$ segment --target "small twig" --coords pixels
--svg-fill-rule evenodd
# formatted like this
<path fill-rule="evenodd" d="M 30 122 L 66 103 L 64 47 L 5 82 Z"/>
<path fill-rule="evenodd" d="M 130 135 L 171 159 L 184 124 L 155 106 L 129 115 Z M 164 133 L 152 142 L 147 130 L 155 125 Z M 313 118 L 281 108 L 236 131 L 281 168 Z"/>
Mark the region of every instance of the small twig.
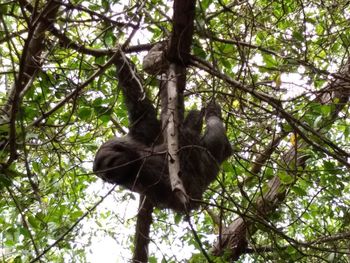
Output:
<path fill-rule="evenodd" d="M 113 192 L 117 185 L 114 185 L 95 205 L 90 208 L 65 232 L 53 243 L 43 250 L 37 257 L 30 261 L 30 263 L 32 263 L 36 262 L 47 253 L 67 236 L 79 223 L 93 211 L 97 208 L 97 206 L 101 204 L 105 199 L 105 198 Z"/>
<path fill-rule="evenodd" d="M 189 225 L 195 239 L 197 243 L 198 244 L 201 251 L 204 256 L 209 263 L 213 263 L 213 262 L 210 258 L 208 254 L 203 247 L 202 243 L 195 229 L 194 228 L 190 219 L 190 216 L 187 212 L 186 218 L 185 218 Z"/>
<path fill-rule="evenodd" d="M 16 198 L 11 190 L 7 185 L 6 188 L 14 202 L 17 209 L 18 210 L 22 220 L 24 226 L 27 230 L 29 234 L 30 239 L 33 245 L 36 255 L 39 255 L 39 251 L 35 242 L 35 240 L 31 231 L 29 228 L 28 221 L 27 223 L 26 217 L 21 207 Z"/>

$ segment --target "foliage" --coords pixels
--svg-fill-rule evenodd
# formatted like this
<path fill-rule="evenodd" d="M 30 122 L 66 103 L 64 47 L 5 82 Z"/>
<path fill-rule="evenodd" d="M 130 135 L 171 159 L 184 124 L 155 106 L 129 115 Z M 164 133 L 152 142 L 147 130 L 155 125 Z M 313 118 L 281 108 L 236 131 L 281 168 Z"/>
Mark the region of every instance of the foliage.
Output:
<path fill-rule="evenodd" d="M 259 0 L 251 1 L 203 0 L 197 2 L 195 28 L 186 95 L 186 108 L 200 107 L 213 97 L 222 105 L 228 135 L 236 153 L 223 165 L 221 175 L 204 195 L 209 208 L 198 211 L 190 218 L 201 243 L 195 239 L 188 223 L 183 216 L 160 210 L 155 211 L 152 228 L 150 262 L 206 262 L 201 249 L 208 251 L 224 225 L 228 225 L 239 216 L 249 221 L 248 248 L 238 260 L 242 262 L 349 262 L 350 147 L 349 86 L 344 85 L 350 80 L 347 65 L 350 40 L 350 9 L 348 1 L 275 1 Z M 0 5 L 0 170 L 0 250 L 3 262 L 29 262 L 40 255 L 44 262 L 77 262 L 94 261 L 91 250 L 97 250 L 97 240 L 114 239 L 115 251 L 106 251 L 125 263 L 131 256 L 137 201 L 137 195 L 118 188 L 109 192 L 112 186 L 103 184 L 91 173 L 94 154 L 102 142 L 115 135 L 127 132 L 127 114 L 120 95 L 114 67 L 107 62 L 118 47 L 123 45 L 127 54 L 136 65 L 156 104 L 159 98 L 156 78 L 141 71 L 142 57 L 151 46 L 147 44 L 167 39 L 171 30 L 172 1 L 119 1 L 115 0 L 63 1 L 55 15 L 47 18 L 44 11 L 56 1 L 3 1 Z M 33 30 L 40 23 L 47 25 L 39 35 L 43 45 L 29 46 L 35 39 Z M 37 48 L 36 70 L 31 70 L 26 55 Z M 273 179 L 280 181 L 273 200 L 267 199 Z M 225 256 L 211 256 L 213 262 L 226 262 Z M 13 101 L 8 96 L 15 90 L 19 96 Z M 278 141 L 268 152 L 269 146 L 277 137 Z M 324 100 L 327 93 L 332 100 Z"/>

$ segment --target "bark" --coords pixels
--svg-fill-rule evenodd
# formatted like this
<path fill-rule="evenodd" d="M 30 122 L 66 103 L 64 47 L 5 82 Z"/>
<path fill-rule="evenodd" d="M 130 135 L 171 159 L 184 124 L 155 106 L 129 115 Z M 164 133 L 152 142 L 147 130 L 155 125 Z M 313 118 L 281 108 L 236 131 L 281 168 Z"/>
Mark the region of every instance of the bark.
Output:
<path fill-rule="evenodd" d="M 169 174 L 171 186 L 173 191 L 184 206 L 188 203 L 188 197 L 181 178 L 179 150 L 179 123 L 180 125 L 179 114 L 177 108 L 178 97 L 176 71 L 177 73 L 177 64 L 171 63 L 169 69 L 167 91 L 168 106 L 167 113 L 168 124 L 167 127 L 167 138 L 168 158 Z"/>
<path fill-rule="evenodd" d="M 10 155 L 6 165 L 10 165 L 17 157 L 16 138 L 17 140 L 16 127 L 16 120 L 19 107 L 25 91 L 29 90 L 38 72 L 41 68 L 43 61 L 41 57 L 45 47 L 44 43 L 45 37 L 45 33 L 52 25 L 56 19 L 56 15 L 60 5 L 52 1 L 48 1 L 40 13 L 38 15 L 32 7 L 32 18 L 28 25 L 28 36 L 25 42 L 21 56 L 18 75 L 16 77 L 15 82 L 9 93 L 7 103 L 4 105 L 3 110 L 9 118 L 10 125 L 9 136 L 9 141 Z M 20 4 L 27 7 L 30 6 L 26 1 L 21 0 Z M 6 147 L 6 142 L 0 142 L 0 147 Z"/>
<path fill-rule="evenodd" d="M 342 110 L 348 101 L 350 93 L 348 88 L 348 82 L 345 78 L 349 76 L 350 59 L 342 68 L 339 73 L 343 78 L 338 78 L 330 83 L 319 95 L 314 101 L 324 104 L 331 104 L 335 105 L 333 111 L 328 118 L 322 120 L 322 124 L 317 131 L 323 134 L 327 132 L 332 124 L 338 117 L 339 112 Z M 249 228 L 249 234 L 253 235 L 256 230 L 254 224 L 254 220 L 246 220 L 241 216 L 232 222 L 229 226 L 224 228 L 221 235 L 213 247 L 213 254 L 218 255 L 222 255 L 225 250 L 229 250 L 231 253 L 231 259 L 236 260 L 246 251 L 239 246 L 246 240 L 247 229 Z M 268 182 L 268 190 L 260 197 L 255 202 L 255 213 L 263 218 L 267 218 L 283 202 L 287 194 L 286 185 L 281 182 L 279 177 L 276 176 Z M 297 170 L 298 167 L 305 167 L 306 161 L 310 156 L 305 155 L 299 156 L 299 150 L 311 146 L 305 141 L 304 141 L 298 136 L 299 141 L 297 145 L 290 148 L 281 158 L 280 163 L 284 164 L 284 168 L 292 173 L 293 170 Z"/>
<path fill-rule="evenodd" d="M 148 200 L 145 196 L 140 196 L 140 202 L 139 211 L 137 217 L 136 229 L 135 234 L 135 242 L 134 240 L 135 248 L 132 262 L 137 263 L 148 263 L 148 247 L 150 240 L 149 236 L 150 232 L 150 228 L 152 221 L 153 205 Z"/>
<path fill-rule="evenodd" d="M 189 61 L 193 34 L 195 13 L 195 0 L 175 0 L 174 3 L 173 28 L 168 51 L 167 53 L 167 57 L 170 63 L 174 63 L 182 65 L 187 65 Z"/>
<path fill-rule="evenodd" d="M 9 94 L 8 102 L 5 106 L 5 112 L 7 112 L 12 108 L 13 110 L 13 104 L 17 102 L 19 95 L 30 80 L 34 76 L 37 71 L 41 69 L 42 63 L 41 57 L 42 53 L 45 49 L 44 41 L 45 39 L 45 32 L 52 26 L 55 21 L 57 12 L 60 5 L 53 1 L 48 1 L 41 13 L 32 19 L 33 23 L 28 25 L 29 30 L 28 33 L 28 37 L 25 43 L 20 61 L 19 73 L 16 80 L 15 86 L 11 90 Z M 26 7 L 30 11 L 34 13 L 34 9 L 27 1 L 22 0 L 19 1 L 21 5 Z"/>
<path fill-rule="evenodd" d="M 186 84 L 186 66 L 189 60 L 193 34 L 195 11 L 195 0 L 175 0 L 174 5 L 173 28 L 167 52 L 167 58 L 169 62 L 167 92 L 167 112 L 166 117 L 167 125 L 167 133 L 165 137 L 168 145 L 168 159 L 169 173 L 172 189 L 179 199 L 185 206 L 188 201 L 188 198 L 182 182 L 180 178 L 181 177 L 179 151 L 179 144 L 178 137 L 180 125 L 183 121 L 184 113 L 184 91 Z"/>

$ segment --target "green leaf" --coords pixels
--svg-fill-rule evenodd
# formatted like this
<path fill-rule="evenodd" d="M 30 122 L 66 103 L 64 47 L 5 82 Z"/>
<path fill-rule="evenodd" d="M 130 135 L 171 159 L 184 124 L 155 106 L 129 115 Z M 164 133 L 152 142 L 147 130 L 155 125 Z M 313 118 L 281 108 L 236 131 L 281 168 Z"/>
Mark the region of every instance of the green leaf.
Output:
<path fill-rule="evenodd" d="M 91 11 L 96 11 L 100 9 L 100 6 L 95 4 L 90 4 L 89 7 L 89 9 L 93 10 Z"/>
<path fill-rule="evenodd" d="M 293 183 L 294 181 L 294 177 L 288 174 L 287 172 L 282 171 L 278 173 L 278 176 L 283 184 L 287 185 Z"/>
<path fill-rule="evenodd" d="M 212 0 L 202 0 L 200 3 L 203 9 L 206 10 L 212 2 Z"/>
<path fill-rule="evenodd" d="M 2 188 L 11 186 L 12 182 L 12 181 L 9 176 L 6 175 L 2 173 L 0 173 L 0 189 L 2 189 Z"/>
<path fill-rule="evenodd" d="M 107 0 L 102 0 L 102 5 L 105 10 L 108 10 L 109 8 L 109 1 Z"/>
<path fill-rule="evenodd" d="M 95 63 L 102 66 L 106 61 L 106 57 L 104 56 L 100 56 L 95 58 Z"/>
<path fill-rule="evenodd" d="M 322 25 L 323 24 L 317 23 L 319 24 L 316 24 L 315 30 L 318 35 L 323 35 L 324 33 L 324 29 Z"/>
<path fill-rule="evenodd" d="M 264 54 L 263 57 L 265 63 L 267 67 L 272 67 L 270 68 L 277 66 L 277 63 L 275 59 L 272 55 L 268 54 Z"/>
<path fill-rule="evenodd" d="M 14 240 L 6 239 L 4 243 L 6 245 L 4 246 L 11 247 L 15 247 L 16 243 Z"/>
<path fill-rule="evenodd" d="M 307 194 L 307 192 L 303 189 L 297 186 L 292 186 L 291 188 L 296 195 L 301 196 L 306 196 Z"/>
<path fill-rule="evenodd" d="M 304 42 L 304 35 L 302 31 L 293 31 L 293 38 L 301 42 Z"/>
<path fill-rule="evenodd" d="M 29 230 L 26 228 L 22 227 L 18 228 L 20 229 L 20 234 L 21 234 L 26 238 L 30 238 L 31 235 L 30 234 Z"/>
<path fill-rule="evenodd" d="M 70 214 L 73 218 L 79 218 L 84 214 L 83 211 L 79 210 L 75 211 L 74 212 Z"/>
<path fill-rule="evenodd" d="M 91 118 L 92 111 L 91 108 L 86 107 L 82 107 L 79 111 L 78 114 L 79 118 L 83 120 L 87 120 Z"/>
<path fill-rule="evenodd" d="M 0 133 L 5 133 L 5 134 L 9 132 L 9 124 L 2 124 L 4 123 L 0 124 Z"/>
<path fill-rule="evenodd" d="M 334 162 L 329 161 L 325 161 L 323 162 L 324 168 L 324 169 L 327 173 L 332 174 L 337 174 L 338 172 L 338 170 L 337 170 Z M 331 177 L 334 178 L 336 177 Z"/>
<path fill-rule="evenodd" d="M 328 116 L 330 114 L 333 107 L 332 105 L 322 105 L 321 107 L 321 111 L 324 116 Z"/>
<path fill-rule="evenodd" d="M 194 55 L 199 57 L 203 59 L 206 59 L 207 55 L 205 51 L 199 46 L 195 46 L 194 45 L 193 50 Z"/>
<path fill-rule="evenodd" d="M 178 213 L 177 212 L 174 216 L 175 224 L 179 224 L 180 223 L 182 219 L 182 215 Z"/>
<path fill-rule="evenodd" d="M 110 115 L 102 115 L 98 117 L 100 118 L 99 119 L 104 123 L 108 123 L 110 120 Z"/>
<path fill-rule="evenodd" d="M 8 11 L 8 5 L 4 4 L 0 4 L 0 15 L 5 15 Z"/>
<path fill-rule="evenodd" d="M 104 36 L 104 40 L 108 46 L 115 46 L 116 41 L 116 37 L 114 32 L 113 30 L 110 30 L 106 31 L 106 32 Z"/>
<path fill-rule="evenodd" d="M 32 227 L 37 228 L 39 227 L 39 223 L 38 225 L 37 220 L 34 216 L 31 215 L 28 215 L 28 221 Z"/>

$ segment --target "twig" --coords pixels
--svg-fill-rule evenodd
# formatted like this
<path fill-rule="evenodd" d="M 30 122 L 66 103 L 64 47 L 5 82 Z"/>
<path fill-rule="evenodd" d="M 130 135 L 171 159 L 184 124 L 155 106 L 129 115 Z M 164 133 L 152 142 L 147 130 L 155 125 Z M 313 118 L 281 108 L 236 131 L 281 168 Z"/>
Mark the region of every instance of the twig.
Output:
<path fill-rule="evenodd" d="M 84 213 L 68 230 L 60 236 L 57 240 L 42 251 L 37 257 L 30 261 L 30 263 L 32 263 L 36 262 L 47 253 L 60 242 L 80 223 L 84 218 L 97 208 L 97 206 L 101 204 L 105 199 L 105 198 L 113 192 L 116 187 L 116 185 L 114 185 L 99 201 L 93 206 Z"/>

